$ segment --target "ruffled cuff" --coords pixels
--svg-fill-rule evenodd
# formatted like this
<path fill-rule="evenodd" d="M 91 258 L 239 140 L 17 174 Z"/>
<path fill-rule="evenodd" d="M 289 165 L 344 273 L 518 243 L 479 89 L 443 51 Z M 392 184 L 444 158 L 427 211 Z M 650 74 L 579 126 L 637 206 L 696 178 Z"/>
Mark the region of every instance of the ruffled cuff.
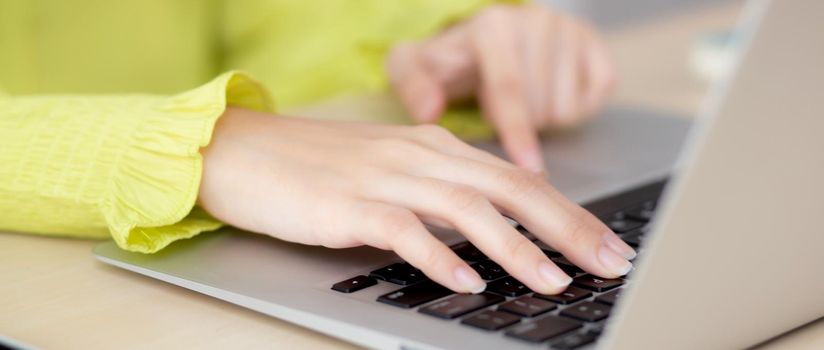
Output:
<path fill-rule="evenodd" d="M 223 224 L 195 206 L 202 174 L 203 162 L 199 150 L 209 143 L 215 123 L 228 105 L 263 111 L 274 112 L 274 107 L 270 95 L 261 85 L 242 73 L 228 71 L 201 87 L 162 100 L 150 108 L 147 115 L 132 133 L 129 145 L 115 166 L 107 197 L 100 203 L 111 234 L 118 246 L 126 250 L 145 253 L 156 252 L 176 240 L 192 237 L 198 233 L 218 229 Z"/>

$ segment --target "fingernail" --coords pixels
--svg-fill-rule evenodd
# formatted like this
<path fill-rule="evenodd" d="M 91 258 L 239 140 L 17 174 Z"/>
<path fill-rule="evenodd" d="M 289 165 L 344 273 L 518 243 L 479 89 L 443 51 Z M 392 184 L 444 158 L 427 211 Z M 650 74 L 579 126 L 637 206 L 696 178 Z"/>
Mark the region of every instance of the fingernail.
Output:
<path fill-rule="evenodd" d="M 607 269 L 613 273 L 620 276 L 626 275 L 632 268 L 632 264 L 618 253 L 604 243 L 600 248 L 598 253 L 601 264 Z"/>
<path fill-rule="evenodd" d="M 486 284 L 475 271 L 465 266 L 461 266 L 455 269 L 454 275 L 457 281 L 463 288 L 465 290 L 470 292 L 474 294 L 478 294 L 484 291 L 486 287 Z"/>
<path fill-rule="evenodd" d="M 634 259 L 637 255 L 636 251 L 630 246 L 622 240 L 615 234 L 611 232 L 605 232 L 603 236 L 604 236 L 604 241 L 607 246 L 628 260 Z"/>
<path fill-rule="evenodd" d="M 572 281 L 572 278 L 566 274 L 561 270 L 558 267 L 554 266 L 547 262 L 541 262 L 538 267 L 538 271 L 543 280 L 547 283 L 551 285 L 553 289 L 555 289 L 569 285 Z"/>

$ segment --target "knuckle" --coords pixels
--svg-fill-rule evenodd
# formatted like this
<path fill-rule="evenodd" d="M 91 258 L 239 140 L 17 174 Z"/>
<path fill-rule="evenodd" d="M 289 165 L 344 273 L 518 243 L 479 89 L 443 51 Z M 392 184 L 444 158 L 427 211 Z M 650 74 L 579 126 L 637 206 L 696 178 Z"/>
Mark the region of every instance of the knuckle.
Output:
<path fill-rule="evenodd" d="M 521 236 L 513 236 L 505 241 L 503 248 L 504 257 L 508 258 L 517 257 L 527 256 L 528 249 L 535 249 L 533 243 L 525 238 Z"/>
<path fill-rule="evenodd" d="M 376 220 L 378 221 L 377 228 L 381 234 L 385 234 L 390 235 L 395 238 L 401 238 L 408 234 L 412 233 L 419 224 L 419 220 L 415 214 L 408 210 L 400 208 L 395 208 L 391 209 L 387 209 L 378 214 Z"/>
<path fill-rule="evenodd" d="M 382 157 L 394 163 L 409 165 L 417 167 L 437 167 L 441 166 L 448 160 L 448 156 L 411 139 L 401 138 L 387 138 L 378 140 L 379 153 Z M 418 128 L 416 126 L 411 128 Z"/>
<path fill-rule="evenodd" d="M 561 238 L 567 245 L 572 246 L 578 246 L 586 242 L 588 235 L 588 226 L 584 220 L 580 218 L 576 217 L 567 222 L 563 227 L 560 233 Z"/>
<path fill-rule="evenodd" d="M 458 139 L 454 135 L 445 128 L 441 126 L 432 124 L 424 124 L 422 125 L 415 126 L 415 134 L 426 139 L 438 141 L 453 141 Z"/>
<path fill-rule="evenodd" d="M 425 148 L 412 141 L 402 138 L 386 138 L 375 141 L 380 152 L 393 159 L 407 159 L 415 161 L 420 160 L 429 153 Z"/>
<path fill-rule="evenodd" d="M 464 142 L 444 127 L 438 125 L 428 124 L 415 126 L 415 131 L 418 136 L 417 138 L 427 143 L 441 147 L 453 148 L 454 149 L 466 145 Z"/>
<path fill-rule="evenodd" d="M 456 185 L 445 190 L 445 195 L 448 202 L 447 204 L 454 212 L 463 214 L 468 213 L 474 213 L 480 210 L 487 200 L 483 195 L 474 189 L 468 186 Z"/>
<path fill-rule="evenodd" d="M 539 189 L 544 180 L 540 176 L 521 169 L 508 169 L 501 172 L 499 176 L 499 182 L 505 186 L 504 189 L 508 195 L 519 198 L 523 197 Z"/>
<path fill-rule="evenodd" d="M 417 267 L 425 272 L 434 271 L 438 271 L 440 266 L 442 266 L 444 252 L 438 249 L 428 249 L 427 251 L 423 252 Z"/>
<path fill-rule="evenodd" d="M 406 139 L 402 138 L 389 137 L 387 138 L 383 138 L 376 140 L 379 147 L 384 150 L 401 151 L 415 151 L 414 147 L 414 143 Z"/>

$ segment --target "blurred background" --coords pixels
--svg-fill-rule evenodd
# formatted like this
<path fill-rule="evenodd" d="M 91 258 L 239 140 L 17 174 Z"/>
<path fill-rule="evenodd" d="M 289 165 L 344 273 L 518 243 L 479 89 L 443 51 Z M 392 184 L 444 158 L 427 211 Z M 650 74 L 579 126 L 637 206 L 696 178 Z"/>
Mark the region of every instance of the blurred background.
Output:
<path fill-rule="evenodd" d="M 612 102 L 621 105 L 671 112 L 686 118 L 694 116 L 699 109 L 706 94 L 715 82 L 729 72 L 729 66 L 736 47 L 729 37 L 747 0 L 535 0 L 589 20 L 600 28 L 616 64 L 618 83 Z M 388 102 L 384 99 L 354 99 L 344 98 L 310 106 L 302 106 L 292 112 L 323 118 L 346 119 L 339 111 L 351 110 L 353 104 L 376 115 L 403 115 L 399 105 Z"/>
<path fill-rule="evenodd" d="M 697 8 L 710 6 L 725 2 L 730 2 L 730 0 L 622 0 L 618 1 L 600 0 L 538 0 L 542 2 L 589 19 L 602 27 L 611 27 L 626 24 L 656 16 L 671 15 L 680 11 L 687 11 Z"/>
<path fill-rule="evenodd" d="M 537 0 L 544 3 L 588 19 L 602 29 L 616 61 L 620 82 L 615 99 L 617 103 L 642 106 L 678 112 L 686 116 L 692 116 L 697 112 L 706 93 L 712 84 L 728 74 L 737 45 L 731 38 L 740 13 L 747 1 L 741 0 L 623 0 L 617 1 L 595 0 Z"/>

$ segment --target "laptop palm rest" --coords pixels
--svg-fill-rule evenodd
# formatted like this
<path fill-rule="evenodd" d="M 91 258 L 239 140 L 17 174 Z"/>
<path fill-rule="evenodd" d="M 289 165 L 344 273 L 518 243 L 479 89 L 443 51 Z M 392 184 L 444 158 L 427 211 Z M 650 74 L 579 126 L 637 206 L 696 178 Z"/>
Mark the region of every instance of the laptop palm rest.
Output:
<path fill-rule="evenodd" d="M 225 228 L 215 232 L 202 234 L 195 238 L 176 242 L 160 252 L 148 255 L 123 251 L 110 241 L 97 246 L 93 252 L 101 261 L 175 284 L 356 343 L 372 346 L 383 343 L 385 348 L 426 348 L 434 345 L 460 348 L 498 346 L 502 348 L 520 348 L 499 334 L 479 337 L 475 330 L 458 328 L 444 335 L 441 325 L 417 314 L 375 303 L 376 296 L 395 290 L 397 286 L 382 283 L 351 295 L 344 295 L 328 290 L 333 283 L 383 266 L 396 257 L 393 253 L 367 247 L 336 250 L 290 243 L 232 228 Z M 678 116 L 626 108 L 617 107 L 608 110 L 597 120 L 578 132 L 554 137 L 545 141 L 544 148 L 551 182 L 571 198 L 580 202 L 589 200 L 665 176 L 670 172 L 690 127 L 689 120 Z M 460 240 L 454 232 L 434 230 L 435 234 L 448 243 Z M 490 143 L 477 146 L 501 155 L 499 146 Z"/>

